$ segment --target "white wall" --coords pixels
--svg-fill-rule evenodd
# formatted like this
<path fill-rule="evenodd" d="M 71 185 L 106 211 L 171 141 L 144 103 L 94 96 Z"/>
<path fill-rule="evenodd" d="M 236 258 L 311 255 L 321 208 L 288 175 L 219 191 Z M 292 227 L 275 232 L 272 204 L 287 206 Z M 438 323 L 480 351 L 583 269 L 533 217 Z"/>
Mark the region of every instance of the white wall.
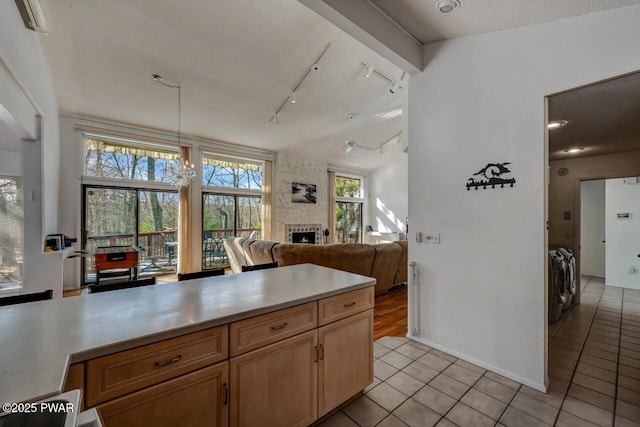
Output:
<path fill-rule="evenodd" d="M 0 58 L 18 81 L 24 94 L 34 107 L 42 116 L 41 139 L 35 142 L 23 143 L 23 162 L 22 167 L 24 195 L 24 231 L 23 292 L 28 293 L 46 289 L 54 289 L 54 296 L 61 296 L 62 286 L 62 262 L 60 254 L 42 254 L 43 235 L 57 232 L 58 224 L 59 168 L 60 163 L 57 103 L 49 68 L 41 48 L 39 35 L 25 28 L 14 1 L 0 2 Z M 33 128 L 32 122 L 22 126 L 26 129 Z M 0 92 L 14 88 L 2 87 Z"/>
<path fill-rule="evenodd" d="M 632 184 L 625 184 L 622 179 L 607 179 L 606 184 L 606 206 L 605 210 L 606 236 L 606 285 L 618 286 L 635 289 L 640 289 L 640 258 L 638 258 L 640 237 L 640 183 Z M 618 218 L 618 213 L 629 213 L 630 217 L 626 219 Z M 635 270 L 630 271 L 631 267 Z"/>
<path fill-rule="evenodd" d="M 605 238 L 605 180 L 590 180 L 581 182 L 581 193 L 580 238 L 581 274 L 589 276 L 605 277 Z"/>
<path fill-rule="evenodd" d="M 405 220 L 408 215 L 408 158 L 406 153 L 399 153 L 397 157 L 371 172 L 369 176 L 369 223 L 375 231 L 384 232 L 405 232 Z"/>
<path fill-rule="evenodd" d="M 539 389 L 544 389 L 546 380 L 546 302 L 545 162 L 545 96 L 584 84 L 640 69 L 640 58 L 637 54 L 640 35 L 640 6 L 632 6 L 543 24 L 461 38 L 425 46 L 426 70 L 410 79 L 408 118 L 409 152 L 409 212 L 411 231 L 441 232 L 441 244 L 418 243 L 410 236 L 409 256 L 419 267 L 419 339 Z M 469 177 L 489 162 L 509 162 L 517 182 L 515 188 L 466 191 L 465 184 Z"/>
<path fill-rule="evenodd" d="M 22 176 L 21 166 L 22 164 L 22 153 L 20 152 L 4 150 L 0 150 L 0 175 L 11 176 Z"/>

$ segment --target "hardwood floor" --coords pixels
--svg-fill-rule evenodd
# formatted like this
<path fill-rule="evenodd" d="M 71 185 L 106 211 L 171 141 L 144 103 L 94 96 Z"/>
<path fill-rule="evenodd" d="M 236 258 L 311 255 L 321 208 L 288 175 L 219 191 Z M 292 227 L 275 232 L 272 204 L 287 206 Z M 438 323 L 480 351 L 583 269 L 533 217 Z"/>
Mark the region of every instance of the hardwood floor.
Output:
<path fill-rule="evenodd" d="M 408 330 L 407 313 L 407 286 L 392 290 L 375 298 L 374 315 L 374 340 L 386 336 L 402 337 L 406 336 Z"/>

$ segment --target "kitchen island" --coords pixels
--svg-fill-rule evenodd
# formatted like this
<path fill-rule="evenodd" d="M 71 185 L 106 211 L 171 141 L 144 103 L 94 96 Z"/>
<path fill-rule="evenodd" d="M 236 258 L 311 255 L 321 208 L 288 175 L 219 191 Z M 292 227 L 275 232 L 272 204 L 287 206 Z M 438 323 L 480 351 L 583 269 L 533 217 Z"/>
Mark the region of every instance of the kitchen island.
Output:
<path fill-rule="evenodd" d="M 292 425 L 310 424 L 372 381 L 372 316 L 374 279 L 310 264 L 88 295 L 0 308 L 0 402 L 36 401 L 63 392 L 68 371 L 75 372 L 72 382 L 85 388 L 85 407 L 97 407 L 107 426 L 139 422 L 142 416 L 154 411 L 153 398 L 165 396 L 164 407 L 180 398 L 174 390 L 188 390 L 191 384 L 199 384 L 195 395 L 211 399 L 216 418 L 210 425 L 252 425 L 256 421 L 247 414 L 260 408 L 274 411 L 273 417 L 295 417 L 286 422 Z M 294 393 L 295 407 L 273 408 L 277 393 Z M 187 394 L 173 413 L 187 404 L 194 397 Z M 213 413 L 206 411 L 195 415 L 194 424 Z M 270 414 L 263 412 L 258 419 L 266 423 Z M 133 408 L 130 401 L 151 403 Z M 180 425 L 189 425 L 182 417 Z"/>

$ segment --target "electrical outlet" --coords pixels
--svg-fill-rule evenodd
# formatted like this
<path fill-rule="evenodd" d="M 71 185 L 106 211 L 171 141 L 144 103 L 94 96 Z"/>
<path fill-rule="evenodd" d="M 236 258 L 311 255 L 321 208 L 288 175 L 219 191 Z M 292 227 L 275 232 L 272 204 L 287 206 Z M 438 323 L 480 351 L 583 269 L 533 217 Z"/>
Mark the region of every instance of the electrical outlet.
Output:
<path fill-rule="evenodd" d="M 424 241 L 427 243 L 433 243 L 435 244 L 440 243 L 440 234 L 438 233 L 425 233 L 424 236 Z"/>
<path fill-rule="evenodd" d="M 423 238 L 422 232 L 417 232 L 416 235 L 416 241 L 417 243 L 421 243 Z"/>

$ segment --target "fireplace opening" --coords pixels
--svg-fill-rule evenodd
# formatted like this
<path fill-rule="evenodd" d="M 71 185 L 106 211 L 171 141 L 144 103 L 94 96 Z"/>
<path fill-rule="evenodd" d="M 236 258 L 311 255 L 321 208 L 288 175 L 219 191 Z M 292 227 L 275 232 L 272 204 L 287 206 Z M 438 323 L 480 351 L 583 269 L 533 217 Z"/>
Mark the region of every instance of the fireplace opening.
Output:
<path fill-rule="evenodd" d="M 316 233 L 314 232 L 292 232 L 292 238 L 291 236 L 292 243 L 297 243 L 316 244 Z"/>

